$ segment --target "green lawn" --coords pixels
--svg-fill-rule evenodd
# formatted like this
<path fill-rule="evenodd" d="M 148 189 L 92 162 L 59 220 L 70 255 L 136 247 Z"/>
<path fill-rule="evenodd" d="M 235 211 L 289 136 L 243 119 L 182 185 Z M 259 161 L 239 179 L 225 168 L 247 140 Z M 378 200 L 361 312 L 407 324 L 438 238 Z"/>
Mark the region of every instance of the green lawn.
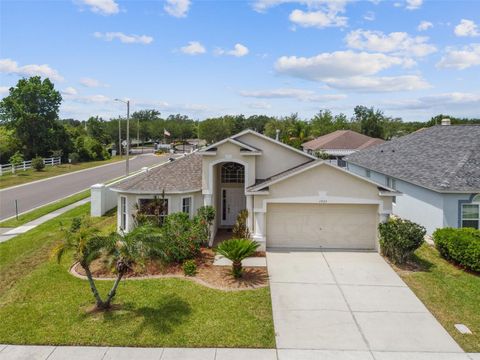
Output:
<path fill-rule="evenodd" d="M 194 347 L 275 347 L 269 288 L 265 288 L 249 291 L 227 292 L 210 289 L 189 281 L 180 279 L 158 279 L 121 282 L 115 302 L 121 307 L 117 310 L 105 313 L 87 313 L 93 302 L 87 282 L 69 275 L 68 270 L 71 260 L 69 256 L 59 265 L 49 257 L 51 250 L 61 237 L 60 224 L 68 225 L 72 217 L 89 213 L 88 203 L 0 245 L 0 316 L 2 323 L 0 330 L 0 343 L 35 344 L 92 345 Z M 114 214 L 94 220 L 106 232 L 113 230 L 115 225 Z M 105 295 L 112 283 L 108 281 L 101 281 L 98 286 Z"/>
<path fill-rule="evenodd" d="M 68 173 L 89 168 L 106 164 L 121 161 L 121 157 L 117 156 L 107 160 L 87 162 L 75 164 L 64 164 L 57 166 L 46 166 L 44 170 L 42 171 L 29 170 L 23 171 L 18 170 L 15 174 L 7 173 L 0 176 L 0 189 L 1 189 L 43 179 Z"/>
<path fill-rule="evenodd" d="M 461 270 L 443 259 L 435 248 L 425 245 L 416 251 L 416 261 L 422 270 L 413 272 L 399 271 L 402 278 L 416 294 L 464 350 L 468 352 L 480 352 L 480 276 Z M 466 324 L 471 330 L 473 335 L 461 335 L 453 326 L 458 323 Z"/>

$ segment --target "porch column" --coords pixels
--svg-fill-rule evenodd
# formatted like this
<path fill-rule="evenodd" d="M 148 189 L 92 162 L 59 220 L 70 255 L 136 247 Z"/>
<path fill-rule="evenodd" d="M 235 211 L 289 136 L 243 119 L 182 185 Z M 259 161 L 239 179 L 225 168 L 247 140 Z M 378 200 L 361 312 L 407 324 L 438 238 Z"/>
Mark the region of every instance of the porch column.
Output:
<path fill-rule="evenodd" d="M 246 198 L 246 208 L 248 212 L 247 225 L 248 229 L 249 229 L 251 234 L 253 234 L 253 196 L 251 195 L 247 195 Z"/>
<path fill-rule="evenodd" d="M 204 206 L 211 206 L 212 204 L 212 195 L 210 194 L 205 194 L 203 195 L 204 199 Z"/>
<path fill-rule="evenodd" d="M 255 225 L 255 232 L 253 236 L 253 239 L 260 244 L 259 250 L 261 251 L 265 251 L 266 249 L 266 231 L 265 226 L 266 228 L 266 223 L 265 219 L 266 213 L 263 211 L 255 211 L 254 215 Z"/>

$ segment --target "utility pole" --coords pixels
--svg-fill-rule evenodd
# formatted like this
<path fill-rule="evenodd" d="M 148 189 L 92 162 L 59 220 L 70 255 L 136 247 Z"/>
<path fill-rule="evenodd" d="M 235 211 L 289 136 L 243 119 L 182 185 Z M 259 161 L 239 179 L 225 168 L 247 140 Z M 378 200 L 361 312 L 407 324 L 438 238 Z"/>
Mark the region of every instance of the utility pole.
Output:
<path fill-rule="evenodd" d="M 130 141 L 129 128 L 130 108 L 130 100 L 125 101 L 119 99 L 115 99 L 115 101 L 118 101 L 123 103 L 127 105 L 127 118 L 126 137 L 126 174 L 128 177 L 129 173 L 129 159 Z"/>
<path fill-rule="evenodd" d="M 121 118 L 119 118 L 118 121 L 118 136 L 119 134 L 118 143 L 118 150 L 120 157 L 122 156 L 122 152 L 121 135 Z"/>

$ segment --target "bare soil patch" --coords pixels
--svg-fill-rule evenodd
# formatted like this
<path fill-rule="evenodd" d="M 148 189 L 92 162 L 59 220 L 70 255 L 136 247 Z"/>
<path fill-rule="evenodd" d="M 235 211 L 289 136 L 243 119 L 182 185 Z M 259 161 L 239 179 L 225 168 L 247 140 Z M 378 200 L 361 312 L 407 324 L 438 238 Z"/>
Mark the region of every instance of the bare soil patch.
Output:
<path fill-rule="evenodd" d="M 202 248 L 199 256 L 195 259 L 197 266 L 197 273 L 194 277 L 185 276 L 181 264 L 176 264 L 166 265 L 159 261 L 149 260 L 143 267 L 138 266 L 129 271 L 125 277 L 126 280 L 130 280 L 150 278 L 173 277 L 179 277 L 195 281 L 203 285 L 214 288 L 224 290 L 241 290 L 254 289 L 268 286 L 268 273 L 266 267 L 244 267 L 244 273 L 242 278 L 236 280 L 231 274 L 231 266 L 213 266 L 215 254 L 211 249 L 206 248 Z M 96 279 L 105 280 L 114 278 L 115 274 L 110 265 L 103 259 L 97 259 L 91 265 L 91 270 L 93 275 Z M 79 264 L 75 264 L 71 269 L 72 273 L 85 276 L 85 272 Z"/>

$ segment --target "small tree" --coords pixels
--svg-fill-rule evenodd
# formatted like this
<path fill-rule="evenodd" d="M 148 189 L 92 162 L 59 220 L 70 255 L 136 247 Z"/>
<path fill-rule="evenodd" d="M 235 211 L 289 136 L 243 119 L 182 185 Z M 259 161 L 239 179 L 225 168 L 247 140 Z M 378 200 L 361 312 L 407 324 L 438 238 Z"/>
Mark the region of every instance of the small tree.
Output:
<path fill-rule="evenodd" d="M 235 238 L 246 239 L 250 239 L 251 235 L 247 225 L 248 214 L 248 210 L 245 209 L 240 211 L 237 217 L 236 222 L 234 226 L 232 231 L 234 239 Z"/>
<path fill-rule="evenodd" d="M 15 167 L 20 165 L 24 162 L 24 158 L 22 154 L 18 151 L 16 153 L 10 157 L 9 162 L 12 166 L 12 173 L 16 172 L 15 171 Z"/>
<path fill-rule="evenodd" d="M 211 236 L 211 228 L 215 219 L 215 208 L 212 206 L 201 206 L 197 211 L 197 219 L 200 224 L 204 228 L 205 232 L 205 237 L 206 237 L 205 241 L 207 242 L 210 240 Z"/>
<path fill-rule="evenodd" d="M 231 239 L 222 242 L 217 248 L 216 252 L 232 261 L 232 273 L 235 278 L 241 278 L 243 273 L 242 262 L 245 258 L 253 255 L 256 251 L 259 246 L 257 242 L 247 239 Z"/>
<path fill-rule="evenodd" d="M 91 222 L 90 218 L 75 218 L 72 222 L 70 229 L 65 232 L 64 240 L 54 249 L 53 253 L 59 263 L 64 255 L 68 250 L 73 250 L 74 254 L 74 258 L 84 270 L 87 278 L 98 309 L 104 310 L 111 308 L 111 303 L 116 294 L 116 291 L 121 280 L 133 264 L 142 262 L 150 253 L 152 244 L 157 243 L 157 238 L 154 232 L 142 227 L 138 228 L 127 234 L 123 234 L 113 233 L 107 236 L 100 235 L 99 231 Z M 105 300 L 103 300 L 97 288 L 91 272 L 90 266 L 94 260 L 98 259 L 102 255 L 106 255 L 114 266 L 117 277 Z"/>
<path fill-rule="evenodd" d="M 317 150 L 319 151 L 315 151 L 314 155 L 318 158 L 324 160 L 330 159 L 329 158 L 329 156 L 325 151 L 321 150 Z"/>
<path fill-rule="evenodd" d="M 31 162 L 32 168 L 33 168 L 37 171 L 41 171 L 45 168 L 45 164 L 43 158 L 36 156 L 38 157 L 33 158 Z"/>

